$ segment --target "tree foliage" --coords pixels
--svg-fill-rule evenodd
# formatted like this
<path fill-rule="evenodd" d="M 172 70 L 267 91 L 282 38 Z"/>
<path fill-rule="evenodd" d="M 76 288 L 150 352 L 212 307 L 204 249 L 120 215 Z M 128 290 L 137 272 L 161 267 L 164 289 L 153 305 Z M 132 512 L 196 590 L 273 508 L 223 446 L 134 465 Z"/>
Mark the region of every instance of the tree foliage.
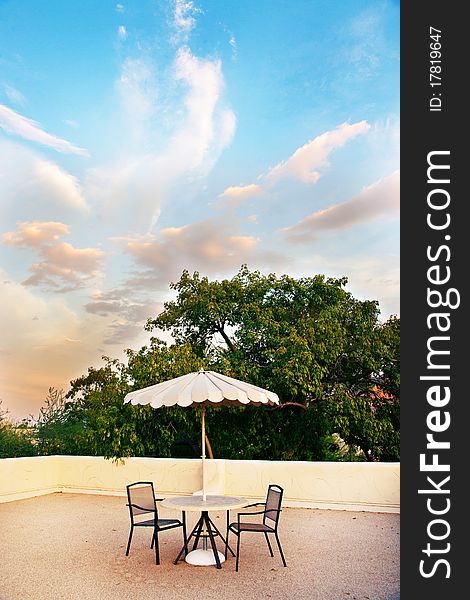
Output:
<path fill-rule="evenodd" d="M 203 357 L 211 368 L 275 391 L 281 397 L 282 407 L 269 412 L 246 409 L 241 410 L 236 422 L 248 421 L 234 439 L 219 443 L 225 453 L 232 447 L 232 454 L 251 452 L 251 457 L 314 459 L 329 457 L 332 449 L 331 434 L 336 432 L 352 448 L 360 448 L 367 459 L 397 460 L 399 455 L 399 319 L 394 317 L 380 324 L 378 303 L 374 301 L 359 301 L 344 289 L 348 280 L 326 278 L 322 275 L 297 279 L 287 276 L 263 275 L 244 266 L 233 279 L 212 282 L 196 273 L 190 275 L 186 270 L 179 281 L 171 286 L 176 291 L 176 299 L 165 304 L 164 312 L 147 322 L 147 329 L 170 330 L 178 343 L 189 343 L 197 355 Z M 223 411 L 211 433 L 213 441 L 224 434 L 224 422 L 231 421 L 230 413 Z M 234 449 L 246 430 L 251 434 L 250 445 Z M 265 446 L 253 438 L 264 439 L 263 431 L 269 430 L 270 446 Z"/>
<path fill-rule="evenodd" d="M 232 279 L 217 281 L 184 271 L 179 281 L 171 284 L 175 299 L 166 303 L 162 312 L 147 321 L 146 329 L 154 335 L 149 344 L 137 351 L 127 350 L 126 364 L 104 357 L 104 367 L 97 369 L 89 368 L 87 374 L 71 382 L 71 388 L 65 396 L 52 390 L 38 425 L 38 439 L 41 452 L 100 454 L 110 457 L 137 456 L 199 456 L 200 416 L 197 408 L 182 409 L 178 407 L 155 410 L 148 406 L 131 406 L 122 402 L 127 391 L 152 385 L 202 368 L 211 369 L 274 391 L 280 396 L 281 407 L 208 407 L 206 426 L 215 457 L 230 458 L 300 460 L 399 460 L 399 320 L 395 315 L 382 324 L 377 301 L 358 301 L 345 289 L 348 280 L 327 278 L 321 275 L 296 279 L 288 276 L 266 275 L 243 266 Z M 168 344 L 159 339 L 163 331 L 170 333 L 174 341 Z M 349 452 L 339 451 L 338 439 L 343 439 Z"/>
<path fill-rule="evenodd" d="M 50 387 L 37 422 L 35 436 L 38 450 L 41 455 L 69 455 L 81 454 L 86 455 L 91 454 L 87 436 L 87 418 L 79 406 L 72 402 L 68 402 L 63 390 L 59 390 Z"/>
<path fill-rule="evenodd" d="M 26 420 L 18 424 L 12 423 L 8 417 L 8 411 L 2 408 L 2 402 L 0 399 L 0 458 L 18 457 L 25 456 L 33 456 L 37 454 L 37 450 L 34 444 L 33 431 Z"/>

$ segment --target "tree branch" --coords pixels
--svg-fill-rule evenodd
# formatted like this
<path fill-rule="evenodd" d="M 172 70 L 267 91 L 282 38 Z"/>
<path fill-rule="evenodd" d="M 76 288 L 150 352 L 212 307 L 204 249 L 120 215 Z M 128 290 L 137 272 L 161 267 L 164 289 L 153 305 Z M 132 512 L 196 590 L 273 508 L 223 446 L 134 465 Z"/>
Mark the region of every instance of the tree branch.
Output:
<path fill-rule="evenodd" d="M 236 347 L 233 342 L 226 333 L 221 325 L 217 325 L 217 330 L 223 338 L 231 352 L 235 352 L 236 348 Z"/>
<path fill-rule="evenodd" d="M 306 406 L 303 404 L 295 402 L 285 402 L 276 407 L 277 408 L 282 408 L 286 406 L 296 406 L 301 408 L 305 410 L 307 410 L 307 406 Z"/>

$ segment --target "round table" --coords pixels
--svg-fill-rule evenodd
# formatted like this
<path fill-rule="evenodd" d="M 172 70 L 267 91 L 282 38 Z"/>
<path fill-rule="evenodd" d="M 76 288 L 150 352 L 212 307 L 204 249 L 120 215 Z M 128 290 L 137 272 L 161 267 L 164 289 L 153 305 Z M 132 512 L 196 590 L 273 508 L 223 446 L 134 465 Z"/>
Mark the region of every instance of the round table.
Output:
<path fill-rule="evenodd" d="M 191 496 L 181 496 L 164 499 L 160 504 L 166 508 L 177 509 L 182 511 L 184 525 L 186 511 L 202 513 L 185 544 L 181 549 L 173 564 L 177 564 L 184 552 L 186 562 L 197 566 L 215 565 L 220 569 L 226 555 L 217 550 L 214 536 L 219 535 L 223 542 L 234 556 L 232 549 L 228 546 L 227 542 L 208 515 L 209 511 L 226 511 L 227 519 L 227 529 L 229 522 L 229 511 L 247 506 L 247 499 L 240 497 L 213 495 L 207 495 L 205 501 L 202 495 L 195 495 Z M 188 552 L 189 541 L 194 537 L 193 549 Z M 197 548 L 201 536 L 203 540 L 203 549 Z M 207 537 L 211 544 L 211 551 L 207 547 Z"/>

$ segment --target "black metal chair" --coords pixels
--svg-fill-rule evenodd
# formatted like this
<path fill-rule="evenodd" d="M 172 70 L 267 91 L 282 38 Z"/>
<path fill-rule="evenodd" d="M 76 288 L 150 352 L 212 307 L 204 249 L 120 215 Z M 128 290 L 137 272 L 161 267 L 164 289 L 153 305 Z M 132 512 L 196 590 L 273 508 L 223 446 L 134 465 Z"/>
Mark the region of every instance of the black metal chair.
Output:
<path fill-rule="evenodd" d="M 287 566 L 278 535 L 278 527 L 283 493 L 284 489 L 275 484 L 269 484 L 266 501 L 248 505 L 246 508 L 258 506 L 263 506 L 264 510 L 253 512 L 240 512 L 237 516 L 237 521 L 228 525 L 227 530 L 225 556 L 227 558 L 228 541 L 229 533 L 232 532 L 237 536 L 236 571 L 238 572 L 241 532 L 263 533 L 265 537 L 270 553 L 271 557 L 275 557 L 269 539 L 268 534 L 274 534 L 279 550 L 284 567 Z M 246 522 L 242 520 L 244 516 L 262 516 L 261 522 Z"/>
<path fill-rule="evenodd" d="M 126 486 L 131 525 L 126 552 L 126 556 L 128 556 L 134 529 L 136 527 L 151 527 L 153 531 L 151 546 L 152 549 L 155 543 L 155 550 L 156 564 L 160 565 L 158 532 L 180 527 L 183 527 L 183 537 L 185 550 L 187 551 L 186 529 L 185 522 L 177 519 L 158 519 L 157 501 L 163 500 L 163 498 L 155 498 L 153 482 L 136 482 Z M 151 518 L 143 518 L 144 515 L 152 515 Z"/>

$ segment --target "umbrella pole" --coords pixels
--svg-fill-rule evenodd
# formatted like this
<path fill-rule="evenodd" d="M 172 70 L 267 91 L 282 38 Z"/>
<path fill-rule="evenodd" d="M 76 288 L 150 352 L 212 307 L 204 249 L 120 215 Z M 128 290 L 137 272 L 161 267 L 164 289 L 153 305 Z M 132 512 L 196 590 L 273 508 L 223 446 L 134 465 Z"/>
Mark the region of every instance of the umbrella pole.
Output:
<path fill-rule="evenodd" d="M 203 497 L 203 501 L 206 501 L 206 492 L 205 469 L 205 457 L 206 459 L 205 450 L 205 406 L 202 406 L 202 444 L 201 442 L 202 450 L 202 483 Z"/>

